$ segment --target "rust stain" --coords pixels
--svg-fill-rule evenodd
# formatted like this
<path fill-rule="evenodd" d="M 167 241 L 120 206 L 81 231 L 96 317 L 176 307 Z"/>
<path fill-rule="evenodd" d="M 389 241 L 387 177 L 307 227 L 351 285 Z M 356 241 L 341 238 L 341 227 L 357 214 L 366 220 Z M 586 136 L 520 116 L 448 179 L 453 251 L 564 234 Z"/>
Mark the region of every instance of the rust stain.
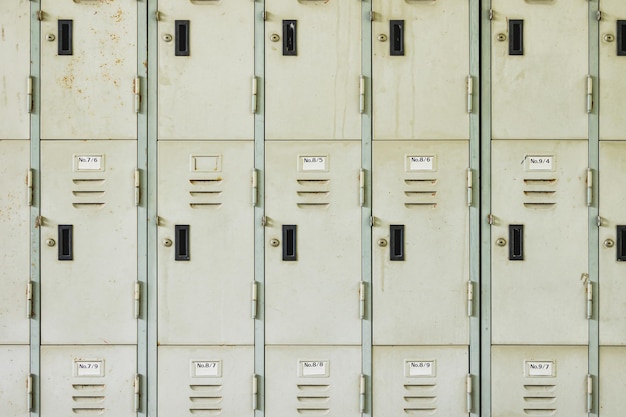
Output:
<path fill-rule="evenodd" d="M 116 13 L 114 13 L 111 17 L 114 21 L 118 23 L 122 21 L 123 13 L 122 9 L 120 8 L 119 8 Z"/>
<path fill-rule="evenodd" d="M 72 89 L 75 78 L 73 74 L 71 74 L 65 76 L 59 80 L 60 85 L 64 88 L 70 90 Z"/>

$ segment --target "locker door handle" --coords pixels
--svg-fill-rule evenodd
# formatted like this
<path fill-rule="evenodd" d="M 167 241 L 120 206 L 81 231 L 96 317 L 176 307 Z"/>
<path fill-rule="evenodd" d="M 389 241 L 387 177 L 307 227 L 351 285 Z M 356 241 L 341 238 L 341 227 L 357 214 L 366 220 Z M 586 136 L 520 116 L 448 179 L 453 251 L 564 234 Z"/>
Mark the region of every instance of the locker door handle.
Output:
<path fill-rule="evenodd" d="M 523 20 L 509 20 L 509 55 L 524 55 L 523 44 Z"/>
<path fill-rule="evenodd" d="M 617 26 L 616 30 L 617 34 L 617 56 L 626 56 L 626 20 L 617 20 Z"/>
<path fill-rule="evenodd" d="M 523 242 L 524 225 L 509 225 L 509 239 L 510 243 L 509 250 L 509 260 L 513 260 L 516 261 L 524 259 Z"/>
<path fill-rule="evenodd" d="M 175 20 L 175 56 L 190 56 L 190 47 L 189 32 L 190 20 Z"/>
<path fill-rule="evenodd" d="M 617 225 L 616 228 L 616 246 L 617 252 L 616 261 L 626 261 L 626 225 Z"/>
<path fill-rule="evenodd" d="M 69 260 L 73 260 L 73 225 L 58 225 L 58 260 L 62 261 Z"/>
<path fill-rule="evenodd" d="M 282 225 L 282 231 L 283 247 L 282 260 L 285 261 L 297 261 L 297 225 Z"/>
<path fill-rule="evenodd" d="M 58 20 L 58 55 L 73 55 L 73 20 Z"/>
<path fill-rule="evenodd" d="M 283 20 L 282 26 L 283 32 L 283 56 L 297 56 L 297 20 Z"/>
<path fill-rule="evenodd" d="M 390 20 L 390 36 L 391 40 L 390 45 L 390 56 L 405 56 L 404 45 L 404 20 Z"/>
<path fill-rule="evenodd" d="M 390 225 L 390 261 L 405 261 L 404 252 L 404 233 L 405 225 Z"/>
<path fill-rule="evenodd" d="M 175 225 L 175 261 L 190 261 L 190 250 L 189 239 L 190 225 Z"/>

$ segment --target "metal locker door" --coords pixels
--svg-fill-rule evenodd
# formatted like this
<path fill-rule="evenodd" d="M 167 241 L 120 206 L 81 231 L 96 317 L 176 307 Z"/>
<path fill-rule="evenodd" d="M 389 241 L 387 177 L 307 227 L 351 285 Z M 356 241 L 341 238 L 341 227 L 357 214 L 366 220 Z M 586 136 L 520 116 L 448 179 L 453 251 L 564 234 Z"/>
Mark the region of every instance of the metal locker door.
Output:
<path fill-rule="evenodd" d="M 343 346 L 321 347 L 270 346 L 266 348 L 265 383 L 266 402 L 265 411 L 267 416 L 278 417 L 290 417 L 298 415 L 315 415 L 333 417 L 361 417 L 359 400 L 361 365 L 361 348 L 356 346 L 349 347 Z"/>
<path fill-rule="evenodd" d="M 438 346 L 420 347 L 374 346 L 373 351 L 373 415 L 380 416 L 425 415 L 439 417 L 468 416 L 467 388 L 467 380 L 469 359 L 467 347 Z"/>
<path fill-rule="evenodd" d="M 159 36 L 157 41 L 159 45 L 158 102 L 159 139 L 252 139 L 254 126 L 252 105 L 253 95 L 254 53 L 254 1 L 244 1 L 195 0 L 189 1 L 160 0 L 158 6 Z"/>
<path fill-rule="evenodd" d="M 41 7 L 44 17 L 41 23 L 41 135 L 42 139 L 135 139 L 137 135 L 136 101 L 139 97 L 135 81 L 137 74 L 137 2 L 122 0 L 95 1 L 89 0 L 60 1 L 56 0 L 42 0 Z"/>
<path fill-rule="evenodd" d="M 626 125 L 623 115 L 624 98 L 626 94 L 626 85 L 623 81 L 623 75 L 626 68 L 626 4 L 620 0 L 602 0 L 601 4 L 602 18 L 599 23 L 600 27 L 600 85 L 599 100 L 601 104 L 599 108 L 600 126 L 600 140 L 626 140 Z"/>
<path fill-rule="evenodd" d="M 266 70 L 265 89 L 266 139 L 301 139 L 359 139 L 361 122 L 360 110 L 361 36 L 361 2 L 335 0 L 327 1 L 268 0 L 266 4 L 267 16 L 265 25 L 266 43 Z"/>
<path fill-rule="evenodd" d="M 590 190 L 587 186 L 587 141 L 492 141 L 492 206 L 493 224 L 491 229 L 492 247 L 492 343 L 497 344 L 588 344 L 587 287 L 584 277 L 588 269 L 588 227 L 587 198 Z"/>
<path fill-rule="evenodd" d="M 588 352 L 586 346 L 497 346 L 492 349 L 492 403 L 491 417 L 555 416 L 584 417 L 588 415 L 587 408 L 589 400 L 587 394 Z"/>
<path fill-rule="evenodd" d="M 0 195 L 0 228 L 2 237 L 0 244 L 0 305 L 0 344 L 28 344 L 30 335 L 29 318 L 31 305 L 29 300 L 30 260 L 30 211 L 28 205 L 29 194 L 32 189 L 32 179 L 29 173 L 30 159 L 30 142 L 22 140 L 0 140 L 0 176 L 3 180 Z"/>
<path fill-rule="evenodd" d="M 137 154 L 135 141 L 44 141 L 41 146 L 41 223 L 41 334 L 43 344 L 135 344 L 137 339 L 136 317 L 138 313 L 137 284 L 137 217 L 136 200 L 139 188 L 135 188 Z"/>
<path fill-rule="evenodd" d="M 0 347 L 0 369 L 2 369 L 2 376 L 0 379 L 0 406 L 3 417 L 26 417 L 30 416 L 29 404 L 33 399 L 29 397 L 32 393 L 32 382 L 29 382 L 30 369 L 30 353 L 29 346 L 15 346 L 5 345 Z"/>
<path fill-rule="evenodd" d="M 492 39 L 492 138 L 497 139 L 586 139 L 588 128 L 586 106 L 587 102 L 588 46 L 588 3 L 563 1 L 525 1 L 493 0 Z"/>
<path fill-rule="evenodd" d="M 160 416 L 194 417 L 198 415 L 211 416 L 238 417 L 253 416 L 253 393 L 254 353 L 253 347 L 230 346 L 210 347 L 172 347 L 160 346 L 159 351 L 159 370 L 158 405 Z"/>
<path fill-rule="evenodd" d="M 0 90 L 0 114 L 2 114 L 2 123 L 0 123 L 0 139 L 29 139 L 30 135 L 29 114 L 30 103 L 32 102 L 32 85 L 29 80 L 30 70 L 30 2 L 26 0 L 19 0 L 0 3 L 0 25 L 2 32 L 0 39 L 0 76 L 2 83 Z"/>
<path fill-rule="evenodd" d="M 266 344 L 360 344 L 361 332 L 359 290 L 361 277 L 360 218 L 359 192 L 360 142 L 266 142 L 266 249 L 265 314 Z"/>
<path fill-rule="evenodd" d="M 372 192 L 374 221 L 373 232 L 373 339 L 375 345 L 467 345 L 469 336 L 468 301 L 469 266 L 468 147 L 467 141 L 425 142 L 389 142 L 374 142 L 373 149 L 373 188 Z"/>
<path fill-rule="evenodd" d="M 611 347 L 600 347 L 599 358 L 600 362 L 599 381 L 599 416 L 604 417 L 619 416 L 623 411 L 626 406 L 626 398 L 624 395 L 624 388 L 626 385 L 626 379 L 623 366 L 626 361 L 626 348 L 617 346 Z"/>
<path fill-rule="evenodd" d="M 254 275 L 254 227 L 252 193 L 252 184 L 254 149 L 252 142 L 199 142 L 159 141 L 158 209 L 159 217 L 158 281 L 159 321 L 159 344 L 254 344 L 254 321 L 251 316 Z M 198 317 L 202 317 L 203 325 L 198 327 Z"/>
<path fill-rule="evenodd" d="M 374 139 L 469 139 L 468 90 L 467 80 L 469 68 L 469 13 L 467 1 L 459 0 L 440 2 L 430 1 L 374 0 L 373 43 L 373 117 Z"/>
<path fill-rule="evenodd" d="M 41 379 L 40 383 L 41 397 L 41 417 L 52 417 L 76 415 L 96 415 L 106 417 L 129 417 L 137 415 L 139 400 L 136 388 L 137 349 L 133 346 L 42 346 L 41 351 Z"/>

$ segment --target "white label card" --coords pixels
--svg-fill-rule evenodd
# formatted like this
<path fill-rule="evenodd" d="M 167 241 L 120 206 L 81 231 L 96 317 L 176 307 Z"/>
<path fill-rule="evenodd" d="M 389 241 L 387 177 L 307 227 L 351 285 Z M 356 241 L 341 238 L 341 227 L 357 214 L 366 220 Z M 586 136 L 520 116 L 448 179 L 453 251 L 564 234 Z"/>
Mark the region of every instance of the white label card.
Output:
<path fill-rule="evenodd" d="M 553 170 L 554 156 L 550 155 L 540 155 L 542 156 L 534 155 L 526 156 L 527 169 L 531 171 L 536 170 Z"/>
<path fill-rule="evenodd" d="M 300 373 L 302 377 L 312 377 L 329 376 L 329 361 L 300 361 Z"/>
<path fill-rule="evenodd" d="M 526 361 L 527 371 L 527 375 L 532 377 L 537 376 L 551 376 L 549 377 L 555 376 L 555 365 L 553 361 Z"/>
<path fill-rule="evenodd" d="M 81 377 L 85 376 L 88 377 L 99 377 L 104 376 L 104 365 L 103 361 L 74 361 L 75 375 Z"/>
<path fill-rule="evenodd" d="M 76 168 L 78 171 L 91 170 L 97 171 L 102 170 L 102 155 L 77 155 L 76 158 Z"/>
<path fill-rule="evenodd" d="M 302 156 L 301 159 L 301 166 L 303 171 L 327 171 L 327 156 Z"/>
<path fill-rule="evenodd" d="M 407 376 L 412 377 L 431 376 L 435 376 L 435 361 L 406 361 L 407 371 Z"/>
<path fill-rule="evenodd" d="M 434 167 L 435 156 L 408 156 L 409 164 L 409 170 L 414 171 L 433 171 Z"/>
<path fill-rule="evenodd" d="M 198 377 L 221 377 L 221 361 L 192 361 L 192 368 L 193 376 Z"/>

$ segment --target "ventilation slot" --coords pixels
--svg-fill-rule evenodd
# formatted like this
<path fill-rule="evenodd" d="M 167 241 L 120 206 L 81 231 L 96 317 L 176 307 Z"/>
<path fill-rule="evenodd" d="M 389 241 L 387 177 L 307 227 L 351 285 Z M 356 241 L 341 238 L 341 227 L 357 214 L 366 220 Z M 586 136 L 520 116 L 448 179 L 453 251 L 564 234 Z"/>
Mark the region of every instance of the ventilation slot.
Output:
<path fill-rule="evenodd" d="M 414 416 L 427 416 L 434 415 L 437 411 L 437 399 L 436 392 L 437 388 L 436 384 L 404 384 L 404 396 L 403 394 L 404 405 L 403 410 L 405 415 Z"/>
<path fill-rule="evenodd" d="M 556 415 L 557 409 L 556 404 L 556 396 L 554 393 L 556 389 L 556 385 L 539 385 L 524 385 L 525 392 L 524 399 L 524 413 L 529 416 L 546 417 Z"/>
<path fill-rule="evenodd" d="M 220 393 L 222 389 L 222 385 L 189 385 L 192 393 L 189 397 L 189 411 L 192 415 L 203 416 L 217 416 L 222 414 L 222 410 L 221 405 L 223 398 Z"/>
<path fill-rule="evenodd" d="M 223 179 L 219 178 L 213 179 L 190 179 L 189 181 L 192 187 L 189 192 L 190 198 L 189 206 L 193 209 L 208 209 L 221 207 L 222 203 L 222 190 L 221 188 Z"/>
<path fill-rule="evenodd" d="M 73 198 L 72 202 L 72 206 L 79 209 L 84 208 L 100 208 L 105 206 L 104 198 L 106 193 L 105 187 L 106 179 L 75 179 L 72 180 L 73 184 L 72 194 Z"/>
<path fill-rule="evenodd" d="M 104 394 L 105 386 L 104 384 L 73 384 L 72 387 L 76 393 L 72 397 L 73 404 L 72 411 L 75 415 L 94 416 L 103 415 L 105 411 L 104 403 L 106 398 Z"/>
<path fill-rule="evenodd" d="M 424 207 L 435 208 L 437 205 L 437 179 L 430 178 L 426 179 L 405 179 L 404 181 L 406 186 L 404 191 L 405 199 L 405 206 L 409 208 Z"/>
<path fill-rule="evenodd" d="M 297 400 L 298 404 L 297 411 L 299 415 L 320 416 L 328 415 L 330 412 L 330 398 L 329 393 L 330 389 L 329 385 L 312 385 L 298 384 L 298 391 Z"/>
<path fill-rule="evenodd" d="M 300 208 L 327 208 L 330 204 L 330 192 L 329 188 L 330 183 L 330 179 L 297 179 L 298 188 L 296 192 L 297 196 L 297 206 Z"/>
<path fill-rule="evenodd" d="M 544 179 L 524 179 L 524 187 L 523 191 L 524 195 L 523 203 L 526 208 L 550 208 L 556 205 L 557 192 L 556 188 L 558 181 L 554 178 L 548 178 Z"/>

